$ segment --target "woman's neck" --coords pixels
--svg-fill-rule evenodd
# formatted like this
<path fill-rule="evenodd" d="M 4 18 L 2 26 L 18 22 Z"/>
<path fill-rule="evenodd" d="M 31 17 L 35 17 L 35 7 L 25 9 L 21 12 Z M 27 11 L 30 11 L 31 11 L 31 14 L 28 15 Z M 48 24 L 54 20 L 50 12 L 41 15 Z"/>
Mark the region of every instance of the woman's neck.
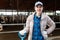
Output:
<path fill-rule="evenodd" d="M 41 13 L 36 13 L 36 16 L 40 17 Z"/>

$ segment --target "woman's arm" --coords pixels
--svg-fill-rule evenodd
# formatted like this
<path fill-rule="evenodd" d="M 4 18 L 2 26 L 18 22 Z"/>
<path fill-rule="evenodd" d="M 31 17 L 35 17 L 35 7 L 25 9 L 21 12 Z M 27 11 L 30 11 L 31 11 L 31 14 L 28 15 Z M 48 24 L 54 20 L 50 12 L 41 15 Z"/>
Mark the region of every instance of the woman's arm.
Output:
<path fill-rule="evenodd" d="M 24 33 L 28 33 L 30 24 L 30 20 L 28 16 L 26 23 L 26 27 L 18 33 L 22 34 L 20 35 L 24 35 Z"/>
<path fill-rule="evenodd" d="M 49 27 L 47 30 L 47 34 L 50 34 L 55 28 L 55 24 L 52 19 L 48 16 L 47 17 L 47 23 Z"/>

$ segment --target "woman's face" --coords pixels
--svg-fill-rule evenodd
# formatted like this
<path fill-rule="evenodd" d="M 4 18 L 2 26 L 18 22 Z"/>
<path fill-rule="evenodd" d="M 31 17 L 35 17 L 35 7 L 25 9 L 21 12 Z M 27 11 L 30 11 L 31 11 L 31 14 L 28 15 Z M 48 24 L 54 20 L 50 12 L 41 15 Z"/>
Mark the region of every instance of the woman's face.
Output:
<path fill-rule="evenodd" d="M 43 9 L 43 6 L 39 5 L 34 7 L 36 8 L 35 9 L 36 13 L 42 13 Z"/>

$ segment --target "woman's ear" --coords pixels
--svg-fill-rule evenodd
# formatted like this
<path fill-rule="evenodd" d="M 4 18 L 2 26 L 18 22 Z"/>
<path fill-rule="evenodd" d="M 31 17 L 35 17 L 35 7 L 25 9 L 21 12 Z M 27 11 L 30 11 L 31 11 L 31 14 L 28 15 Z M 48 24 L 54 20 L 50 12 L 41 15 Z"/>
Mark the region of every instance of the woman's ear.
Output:
<path fill-rule="evenodd" d="M 43 6 L 42 11 L 44 8 Z"/>
<path fill-rule="evenodd" d="M 35 11 L 35 6 L 34 9 Z"/>
<path fill-rule="evenodd" d="M 34 9 L 35 10 L 36 10 L 35 6 Z"/>

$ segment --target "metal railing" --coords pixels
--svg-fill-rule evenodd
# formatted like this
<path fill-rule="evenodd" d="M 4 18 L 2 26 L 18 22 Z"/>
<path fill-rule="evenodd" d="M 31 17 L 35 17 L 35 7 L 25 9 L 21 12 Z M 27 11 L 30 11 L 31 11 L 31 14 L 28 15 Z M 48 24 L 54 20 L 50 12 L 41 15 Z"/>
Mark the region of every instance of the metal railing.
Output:
<path fill-rule="evenodd" d="M 23 25 L 23 27 L 25 27 L 25 23 L 17 23 L 15 24 L 1 24 L 4 26 L 8 26 L 19 25 Z M 16 33 L 20 31 L 3 31 L 1 32 L 0 33 L 0 34 L 5 33 Z"/>
<path fill-rule="evenodd" d="M 13 24 L 1 24 L 4 26 L 15 25 L 25 25 L 25 23 L 17 23 Z M 60 22 L 55 22 L 56 24 L 60 24 Z"/>
<path fill-rule="evenodd" d="M 4 26 L 15 25 L 25 25 L 25 23 L 18 23 L 14 24 L 1 24 Z"/>
<path fill-rule="evenodd" d="M 16 24 L 2 24 L 3 26 L 7 26 L 12 25 L 10 26 L 15 25 L 23 25 L 25 27 L 26 24 L 24 23 L 18 23 Z M 4 32 L 0 32 L 0 34 L 3 33 L 16 33 L 20 31 L 6 31 Z M 60 22 L 55 22 L 56 24 L 60 24 Z M 60 30 L 60 28 L 56 28 L 55 30 Z"/>
<path fill-rule="evenodd" d="M 55 22 L 56 24 L 60 24 L 60 22 Z"/>

